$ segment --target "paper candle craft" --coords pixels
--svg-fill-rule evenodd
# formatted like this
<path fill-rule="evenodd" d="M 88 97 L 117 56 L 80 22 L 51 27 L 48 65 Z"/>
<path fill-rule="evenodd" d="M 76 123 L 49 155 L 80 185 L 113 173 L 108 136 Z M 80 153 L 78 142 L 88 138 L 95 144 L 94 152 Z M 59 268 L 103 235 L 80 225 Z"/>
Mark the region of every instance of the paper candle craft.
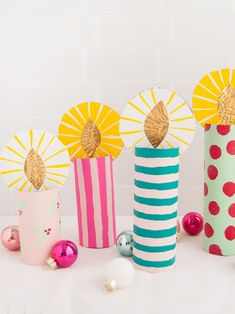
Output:
<path fill-rule="evenodd" d="M 233 69 L 224 68 L 224 69 L 214 71 L 204 76 L 199 82 L 194 89 L 192 101 L 193 105 L 193 109 L 196 120 L 204 127 L 206 123 L 211 124 L 216 124 L 229 125 L 235 123 L 235 70 Z"/>
<path fill-rule="evenodd" d="M 212 254 L 221 255 L 235 255 L 235 125 L 228 126 L 226 125 L 206 125 L 205 132 L 205 172 L 204 195 L 204 237 L 203 241 L 204 250 Z"/>
<path fill-rule="evenodd" d="M 114 158 L 118 157 L 123 147 L 123 143 L 119 135 L 119 124 L 120 118 L 119 114 L 108 106 L 95 102 L 85 102 L 71 108 L 62 118 L 58 132 L 60 141 L 67 147 L 72 161 L 75 158 L 81 158 L 102 157 L 110 155 Z"/>
<path fill-rule="evenodd" d="M 132 149 L 137 145 L 142 147 L 167 148 L 179 147 L 181 154 L 189 145 L 193 138 L 195 130 L 194 123 L 194 118 L 190 108 L 184 100 L 173 91 L 162 88 L 153 88 L 140 93 L 126 104 L 120 123 L 120 133 L 124 142 L 128 149 Z"/>
<path fill-rule="evenodd" d="M 58 131 L 60 139 L 68 149 L 71 159 L 74 163 L 74 171 L 77 206 L 79 241 L 80 245 L 91 248 L 102 248 L 114 245 L 116 240 L 116 221 L 114 199 L 113 168 L 113 159 L 119 156 L 123 146 L 123 142 L 119 134 L 119 127 L 120 117 L 117 112 L 105 105 L 95 102 L 85 102 L 71 108 L 62 118 Z"/>
<path fill-rule="evenodd" d="M 0 172 L 8 188 L 27 192 L 41 190 L 47 190 L 51 188 L 58 188 L 64 185 L 66 179 L 69 171 L 70 161 L 67 150 L 56 137 L 56 136 L 48 132 L 39 130 L 28 130 L 15 134 L 9 144 L 5 146 L 0 157 Z"/>
<path fill-rule="evenodd" d="M 126 145 L 130 149 L 135 148 L 134 201 L 134 235 L 133 260 L 137 268 L 147 271 L 153 272 L 172 268 L 175 264 L 175 259 L 177 212 L 178 192 L 179 150 L 181 154 L 189 145 L 192 140 L 195 131 L 193 115 L 189 107 L 183 99 L 176 94 L 176 92 L 161 88 L 153 88 L 144 92 L 140 93 L 128 103 L 121 118 L 120 129 L 120 133 Z"/>

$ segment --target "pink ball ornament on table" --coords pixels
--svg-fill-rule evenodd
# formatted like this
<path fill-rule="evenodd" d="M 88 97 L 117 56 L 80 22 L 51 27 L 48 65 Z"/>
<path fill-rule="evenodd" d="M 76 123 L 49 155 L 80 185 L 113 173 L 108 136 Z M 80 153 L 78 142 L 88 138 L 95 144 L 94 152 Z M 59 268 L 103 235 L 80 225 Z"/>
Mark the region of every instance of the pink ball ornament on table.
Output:
<path fill-rule="evenodd" d="M 6 228 L 2 230 L 1 235 L 1 242 L 4 247 L 8 250 L 13 251 L 18 251 L 20 248 L 20 241 L 19 230 L 18 226 L 14 225 L 9 225 L 11 226 L 7 226 Z"/>
<path fill-rule="evenodd" d="M 182 224 L 184 231 L 190 235 L 196 235 L 200 233 L 202 231 L 203 227 L 203 219 L 202 215 L 196 212 L 189 212 L 184 216 L 182 220 Z"/>
<path fill-rule="evenodd" d="M 62 240 L 58 242 L 52 247 L 52 248 L 50 256 L 47 262 L 51 269 L 62 268 L 70 267 L 76 260 L 78 256 L 78 249 L 75 243 L 69 240 Z"/>

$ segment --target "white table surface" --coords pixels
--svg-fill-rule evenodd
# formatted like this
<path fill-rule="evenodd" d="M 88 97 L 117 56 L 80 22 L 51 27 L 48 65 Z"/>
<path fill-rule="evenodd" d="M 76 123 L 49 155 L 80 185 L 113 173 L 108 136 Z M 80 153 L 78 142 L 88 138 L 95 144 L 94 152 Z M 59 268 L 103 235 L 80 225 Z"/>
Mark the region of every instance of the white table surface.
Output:
<path fill-rule="evenodd" d="M 136 270 L 135 280 L 131 286 L 127 288 L 108 295 L 104 294 L 102 289 L 103 277 L 107 263 L 113 258 L 119 256 L 115 247 L 107 249 L 91 249 L 79 248 L 79 257 L 77 263 L 67 269 L 59 269 L 55 271 L 47 271 L 40 267 L 29 266 L 22 263 L 18 252 L 9 252 L 0 246 L 0 314 L 61 314 L 143 314 L 169 314 L 173 313 L 190 314 L 230 314 L 235 313 L 235 257 L 222 257 L 210 255 L 201 249 L 201 236 L 191 237 L 183 234 L 181 241 L 177 247 L 177 257 L 176 268 L 170 271 L 152 274 Z M 75 217 L 64 218 L 62 219 L 63 237 L 75 241 L 77 240 L 77 226 Z M 117 219 L 118 232 L 132 228 L 132 217 L 122 216 Z M 15 222 L 13 218 L 0 218 L 0 229 Z"/>

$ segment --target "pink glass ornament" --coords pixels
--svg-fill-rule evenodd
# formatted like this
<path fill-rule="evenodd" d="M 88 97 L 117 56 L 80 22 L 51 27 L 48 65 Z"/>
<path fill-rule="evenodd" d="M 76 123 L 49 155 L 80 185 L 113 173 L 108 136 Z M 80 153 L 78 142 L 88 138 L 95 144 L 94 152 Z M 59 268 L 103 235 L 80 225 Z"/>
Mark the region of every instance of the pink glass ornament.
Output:
<path fill-rule="evenodd" d="M 14 225 L 11 225 L 2 230 L 1 235 L 1 242 L 3 246 L 7 249 L 11 251 L 16 251 L 20 249 L 20 239 L 18 226 Z"/>
<path fill-rule="evenodd" d="M 191 235 L 196 235 L 200 233 L 202 231 L 203 227 L 203 219 L 202 215 L 196 212 L 189 212 L 184 216 L 182 221 L 182 225 L 186 233 L 190 234 Z"/>
<path fill-rule="evenodd" d="M 52 247 L 51 254 L 50 258 L 47 260 L 47 264 L 53 269 L 60 267 L 62 268 L 71 266 L 76 260 L 78 256 L 78 249 L 76 245 L 76 244 L 69 240 L 62 240 L 58 242 Z"/>

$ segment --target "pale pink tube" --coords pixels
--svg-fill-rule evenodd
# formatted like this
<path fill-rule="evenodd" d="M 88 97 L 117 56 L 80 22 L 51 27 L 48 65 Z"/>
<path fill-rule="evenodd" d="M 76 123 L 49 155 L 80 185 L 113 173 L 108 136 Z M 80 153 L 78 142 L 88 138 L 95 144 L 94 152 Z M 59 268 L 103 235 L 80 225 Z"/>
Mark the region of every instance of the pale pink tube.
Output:
<path fill-rule="evenodd" d="M 51 188 L 51 190 L 40 192 L 16 192 L 20 236 L 21 248 L 21 258 L 24 263 L 32 265 L 44 265 L 50 254 L 50 250 L 55 243 L 61 239 L 61 234 L 60 213 L 59 209 L 60 205 L 59 200 L 59 194 L 57 190 Z"/>
<path fill-rule="evenodd" d="M 91 248 L 102 248 L 109 247 L 115 244 L 116 238 L 116 227 L 115 214 L 114 193 L 112 160 L 112 159 L 111 155 L 106 157 L 83 159 L 74 159 L 74 169 L 77 205 L 79 237 L 80 245 Z"/>

